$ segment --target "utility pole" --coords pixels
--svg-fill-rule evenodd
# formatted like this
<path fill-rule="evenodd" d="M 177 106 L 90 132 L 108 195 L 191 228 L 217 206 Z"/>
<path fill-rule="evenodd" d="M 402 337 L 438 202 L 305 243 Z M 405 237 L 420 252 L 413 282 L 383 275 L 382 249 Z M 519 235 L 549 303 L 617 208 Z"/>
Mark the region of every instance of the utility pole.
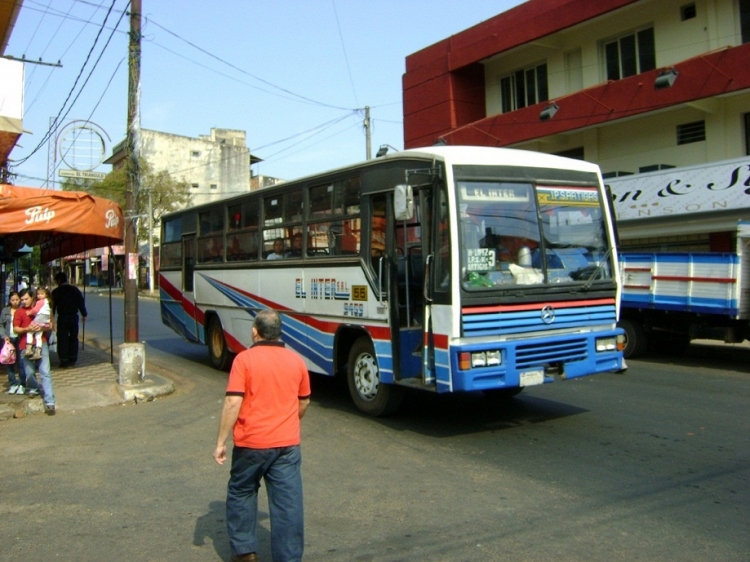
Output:
<path fill-rule="evenodd" d="M 148 238 L 149 260 L 149 291 L 153 296 L 155 282 L 154 269 L 154 257 L 153 234 L 153 218 L 152 195 L 152 190 L 148 188 L 148 232 L 149 240 Z"/>
<path fill-rule="evenodd" d="M 366 159 L 368 160 L 372 158 L 371 153 L 371 131 L 370 110 L 370 106 L 365 106 L 365 112 L 364 125 L 366 137 Z"/>
<path fill-rule="evenodd" d="M 131 0 L 128 66 L 129 70 L 128 93 L 128 117 L 126 143 L 127 169 L 128 184 L 126 189 L 125 216 L 125 242 L 126 264 L 123 282 L 124 290 L 124 342 L 135 343 L 139 341 L 138 326 L 138 286 L 139 262 L 137 236 L 137 222 L 139 217 L 138 196 L 140 185 L 140 170 L 139 166 L 140 146 L 140 73 L 141 43 L 141 22 L 142 4 L 141 0 Z"/>

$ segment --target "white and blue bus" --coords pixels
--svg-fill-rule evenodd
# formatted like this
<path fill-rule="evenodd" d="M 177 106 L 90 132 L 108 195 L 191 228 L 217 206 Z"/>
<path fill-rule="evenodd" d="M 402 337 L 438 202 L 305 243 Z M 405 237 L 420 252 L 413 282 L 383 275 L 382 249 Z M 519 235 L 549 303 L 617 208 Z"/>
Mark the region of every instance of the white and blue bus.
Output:
<path fill-rule="evenodd" d="M 251 345 L 251 325 L 258 310 L 271 307 L 283 315 L 283 340 L 304 357 L 311 373 L 345 376 L 357 408 L 373 416 L 391 413 L 399 406 L 405 386 L 439 393 L 481 391 L 493 396 L 513 396 L 529 385 L 624 369 L 622 331 L 617 328 L 620 288 L 612 217 L 597 165 L 534 152 L 498 148 L 437 146 L 402 152 L 163 216 L 160 253 L 160 289 L 162 320 L 190 341 L 206 344 L 214 367 L 227 370 L 235 354 Z"/>

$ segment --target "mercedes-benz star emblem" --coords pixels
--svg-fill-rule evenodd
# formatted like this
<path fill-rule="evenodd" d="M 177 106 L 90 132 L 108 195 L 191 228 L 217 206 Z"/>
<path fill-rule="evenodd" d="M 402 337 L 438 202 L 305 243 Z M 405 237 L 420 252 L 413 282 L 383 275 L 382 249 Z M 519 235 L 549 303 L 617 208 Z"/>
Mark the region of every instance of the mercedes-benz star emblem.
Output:
<path fill-rule="evenodd" d="M 541 317 L 542 321 L 546 324 L 550 324 L 554 322 L 555 318 L 555 311 L 553 307 L 549 305 L 545 305 L 541 310 Z"/>

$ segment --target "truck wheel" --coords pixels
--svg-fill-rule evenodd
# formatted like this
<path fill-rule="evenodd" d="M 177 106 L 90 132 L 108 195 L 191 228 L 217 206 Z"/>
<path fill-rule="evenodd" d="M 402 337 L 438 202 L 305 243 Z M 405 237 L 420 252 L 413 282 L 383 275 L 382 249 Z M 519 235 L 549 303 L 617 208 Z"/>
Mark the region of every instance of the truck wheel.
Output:
<path fill-rule="evenodd" d="M 208 325 L 206 337 L 209 358 L 213 367 L 219 370 L 228 371 L 231 365 L 233 359 L 233 355 L 229 350 L 225 339 L 221 322 L 217 316 L 212 316 Z"/>
<path fill-rule="evenodd" d="M 646 332 L 642 325 L 636 322 L 626 319 L 621 319 L 618 324 L 625 332 L 625 339 L 624 358 L 636 358 L 645 354 L 648 349 L 648 345 Z"/>
<path fill-rule="evenodd" d="M 371 416 L 384 416 L 392 414 L 398 409 L 403 398 L 403 389 L 393 385 L 380 383 L 379 370 L 372 343 L 369 338 L 361 337 L 354 344 L 350 351 L 348 361 L 347 378 L 350 394 L 356 407 L 361 411 Z"/>

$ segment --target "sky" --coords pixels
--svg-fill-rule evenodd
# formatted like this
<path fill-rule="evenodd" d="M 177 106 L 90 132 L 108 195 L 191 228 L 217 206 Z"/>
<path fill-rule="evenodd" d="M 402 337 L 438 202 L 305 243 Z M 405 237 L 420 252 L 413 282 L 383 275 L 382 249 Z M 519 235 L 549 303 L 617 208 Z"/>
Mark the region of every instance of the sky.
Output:
<path fill-rule="evenodd" d="M 251 153 L 264 160 L 252 167 L 253 174 L 291 179 L 366 160 L 366 137 L 363 125 L 365 105 L 370 107 L 372 156 L 383 143 L 403 149 L 402 78 L 407 56 L 522 3 L 516 0 L 200 0 L 142 0 L 140 127 L 193 138 L 210 134 L 211 128 L 244 130 Z M 58 170 L 70 167 L 60 159 L 60 149 L 70 145 L 77 127 L 88 122 L 105 140 L 104 159 L 125 136 L 127 127 L 129 2 L 125 0 L 25 0 L 4 55 L 62 65 L 62 67 L 25 63 L 24 133 L 10 156 L 17 185 L 58 188 Z M 94 166 L 101 160 L 95 137 L 80 137 L 76 145 L 76 167 Z M 94 171 L 109 173 L 111 166 L 100 163 Z M 52 123 L 58 124 L 49 136 Z"/>

